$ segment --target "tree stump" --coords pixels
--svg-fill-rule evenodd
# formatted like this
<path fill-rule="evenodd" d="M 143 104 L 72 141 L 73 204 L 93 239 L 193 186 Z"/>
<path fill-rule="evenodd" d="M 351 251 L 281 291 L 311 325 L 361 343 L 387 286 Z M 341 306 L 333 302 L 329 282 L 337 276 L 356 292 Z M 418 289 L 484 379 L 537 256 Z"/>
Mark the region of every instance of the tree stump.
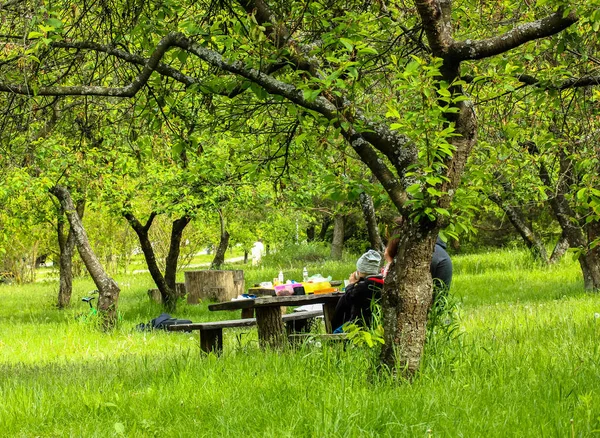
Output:
<path fill-rule="evenodd" d="M 151 301 L 155 301 L 157 303 L 162 304 L 163 300 L 162 301 L 162 296 L 159 290 L 160 289 L 154 288 L 156 289 L 149 289 L 148 291 L 148 295 Z M 186 292 L 185 283 L 176 283 L 176 288 L 177 298 L 183 298 L 186 294 Z"/>
<path fill-rule="evenodd" d="M 286 345 L 287 339 L 284 324 L 282 320 L 280 307 L 257 307 L 255 310 L 257 317 L 259 343 L 262 348 L 282 349 Z"/>
<path fill-rule="evenodd" d="M 245 289 L 244 274 L 243 270 L 205 270 L 203 271 L 189 271 L 185 272 L 185 288 L 187 292 L 187 300 L 188 304 L 198 304 L 200 300 L 223 301 L 228 301 L 244 293 Z"/>
<path fill-rule="evenodd" d="M 177 297 L 179 298 L 183 298 L 186 294 L 186 288 L 185 283 L 176 283 L 176 289 Z"/>
<path fill-rule="evenodd" d="M 162 296 L 159 290 L 160 289 L 154 288 L 156 289 L 149 289 L 148 291 L 148 295 L 151 301 L 153 301 L 157 303 L 162 304 Z"/>

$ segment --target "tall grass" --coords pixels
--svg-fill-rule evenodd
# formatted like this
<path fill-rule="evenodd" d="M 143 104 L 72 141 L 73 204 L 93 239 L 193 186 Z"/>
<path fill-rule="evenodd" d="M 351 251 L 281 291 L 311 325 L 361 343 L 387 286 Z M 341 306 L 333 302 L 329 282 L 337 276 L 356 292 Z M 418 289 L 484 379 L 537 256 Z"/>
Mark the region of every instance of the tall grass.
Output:
<path fill-rule="evenodd" d="M 420 374 L 409 384 L 376 372 L 377 358 L 373 349 L 335 345 L 308 345 L 278 353 L 258 349 L 255 329 L 225 331 L 225 351 L 222 357 L 200 356 L 197 335 L 155 332 L 136 332 L 135 325 L 155 317 L 161 310 L 149 302 L 145 292 L 152 284 L 147 275 L 118 277 L 123 292 L 120 301 L 121 327 L 107 335 L 73 317 L 86 306 L 77 300 L 95 287 L 87 280 L 76 281 L 72 310 L 58 311 L 53 306 L 58 285 L 51 283 L 21 286 L 0 286 L 0 435 L 13 437 L 208 436 L 445 436 L 485 437 L 596 436 L 600 430 L 600 296 L 583 292 L 577 264 L 568 260 L 553 268 L 540 268 L 516 251 L 473 256 L 454 256 L 455 276 L 451 292 L 458 302 L 458 330 L 453 336 L 431 335 Z M 206 304 L 190 307 L 182 303 L 176 316 L 197 320 L 228 318 L 238 314 L 223 312 L 208 312 Z M 309 266 L 314 271 L 344 279 L 353 268 L 352 259 L 344 262 Z M 247 283 L 269 279 L 280 266 L 245 269 Z M 285 266 L 284 272 L 292 276 L 301 272 L 304 262 L 296 266 Z"/>

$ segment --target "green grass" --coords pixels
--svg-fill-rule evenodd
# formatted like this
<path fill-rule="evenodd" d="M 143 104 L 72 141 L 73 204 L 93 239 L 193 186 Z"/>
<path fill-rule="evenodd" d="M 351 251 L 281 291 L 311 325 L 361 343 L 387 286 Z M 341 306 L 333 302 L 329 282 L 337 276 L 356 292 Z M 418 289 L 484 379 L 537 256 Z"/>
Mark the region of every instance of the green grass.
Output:
<path fill-rule="evenodd" d="M 411 385 L 374 372 L 377 358 L 373 350 L 335 345 L 319 347 L 309 346 L 280 353 L 264 352 L 257 347 L 256 329 L 232 330 L 225 332 L 225 351 L 223 357 L 200 357 L 197 335 L 134 331 L 135 325 L 157 316 L 161 309 L 148 302 L 145 292 L 153 284 L 146 274 L 116 278 L 123 289 L 120 304 L 123 321 L 114 333 L 102 334 L 90 324 L 77 322 L 74 316 L 86 307 L 79 299 L 95 286 L 88 280 L 76 281 L 72 308 L 61 312 L 52 307 L 58 284 L 0 285 L 0 435 L 13 437 L 208 436 L 351 436 L 543 437 L 600 436 L 600 296 L 583 292 L 578 265 L 569 259 L 550 269 L 537 266 L 522 252 L 512 251 L 454 257 L 455 275 L 452 292 L 458 300 L 459 331 L 451 340 L 437 332 L 428 345 L 421 373 Z M 194 306 L 181 305 L 176 316 L 199 321 L 236 317 L 238 313 L 208 312 L 206 304 Z M 351 261 L 308 265 L 309 271 L 344 279 L 354 266 Z M 246 283 L 268 280 L 278 273 L 278 265 L 253 269 L 245 267 Z M 302 266 L 283 267 L 287 277 L 301 274 Z"/>

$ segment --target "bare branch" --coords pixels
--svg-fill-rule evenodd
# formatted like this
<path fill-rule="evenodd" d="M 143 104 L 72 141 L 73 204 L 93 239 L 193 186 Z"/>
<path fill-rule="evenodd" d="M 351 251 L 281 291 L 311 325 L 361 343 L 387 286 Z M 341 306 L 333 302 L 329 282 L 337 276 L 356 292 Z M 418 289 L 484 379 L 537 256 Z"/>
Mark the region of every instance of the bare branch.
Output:
<path fill-rule="evenodd" d="M 9 7 L 17 5 L 21 3 L 25 2 L 25 0 L 7 0 L 5 1 L 0 3 L 0 11 Z"/>
<path fill-rule="evenodd" d="M 558 33 L 578 21 L 578 18 L 573 11 L 566 15 L 560 9 L 559 11 L 542 19 L 520 25 L 502 35 L 495 37 L 476 41 L 468 40 L 460 42 L 456 42 L 450 46 L 449 55 L 458 60 L 473 60 L 480 59 L 504 53 L 530 41 L 550 36 Z"/>
<path fill-rule="evenodd" d="M 165 52 L 174 44 L 174 40 L 181 36 L 180 34 L 170 33 L 160 41 L 153 53 L 147 61 L 140 74 L 128 85 L 123 87 L 83 86 L 58 86 L 40 87 L 33 90 L 29 84 L 22 85 L 20 84 L 7 84 L 0 81 L 0 91 L 8 92 L 25 95 L 42 95 L 53 96 L 76 95 L 94 95 L 116 97 L 133 97 L 146 83 L 152 73 L 157 67 Z"/>
<path fill-rule="evenodd" d="M 540 81 L 537 77 L 526 74 L 520 74 L 513 77 L 526 86 L 536 86 L 547 90 L 551 89 L 562 90 L 592 86 L 596 86 L 600 85 L 600 76 L 584 76 L 577 78 L 569 78 L 555 84 Z M 472 83 L 475 78 L 473 75 L 465 75 L 460 78 L 467 83 Z M 492 79 L 491 77 L 484 80 Z"/>
<path fill-rule="evenodd" d="M 90 50 L 107 54 L 118 58 L 133 64 L 143 66 L 147 64 L 148 60 L 141 56 L 113 47 L 92 42 L 64 42 L 52 42 L 51 47 L 59 48 L 85 50 Z M 172 67 L 163 63 L 157 63 L 155 70 L 162 75 L 173 79 L 187 86 L 195 84 L 199 82 L 197 79 L 184 74 Z"/>
<path fill-rule="evenodd" d="M 558 88 L 561 90 L 572 88 L 576 88 L 583 87 L 600 85 L 600 76 L 586 76 L 579 78 L 571 78 L 564 81 Z"/>

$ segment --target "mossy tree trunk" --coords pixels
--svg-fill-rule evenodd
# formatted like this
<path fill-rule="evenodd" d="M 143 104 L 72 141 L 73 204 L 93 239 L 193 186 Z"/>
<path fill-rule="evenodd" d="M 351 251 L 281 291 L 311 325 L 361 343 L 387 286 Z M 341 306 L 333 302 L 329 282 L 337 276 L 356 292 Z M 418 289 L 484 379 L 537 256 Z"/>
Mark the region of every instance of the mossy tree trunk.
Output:
<path fill-rule="evenodd" d="M 73 277 L 72 260 L 75 247 L 75 235 L 69 225 L 67 233 L 65 229 L 66 222 L 69 223 L 62 205 L 59 205 L 58 210 L 57 233 L 59 252 L 59 286 L 58 301 L 57 305 L 59 309 L 63 309 L 69 306 L 72 294 L 72 283 Z M 85 199 L 77 201 L 76 211 L 80 219 L 83 218 L 85 207 Z"/>
<path fill-rule="evenodd" d="M 90 245 L 88 237 L 83 225 L 74 205 L 69 192 L 66 188 L 56 185 L 49 190 L 59 201 L 67 216 L 80 255 L 99 292 L 98 309 L 103 318 L 103 328 L 108 329 L 113 328 L 117 321 L 117 309 L 120 290 L 117 284 L 105 271 Z"/>
<path fill-rule="evenodd" d="M 334 227 L 333 238 L 331 248 L 331 258 L 334 260 L 340 260 L 342 259 L 344 243 L 345 223 L 345 216 L 341 214 L 336 214 L 334 218 Z"/>

